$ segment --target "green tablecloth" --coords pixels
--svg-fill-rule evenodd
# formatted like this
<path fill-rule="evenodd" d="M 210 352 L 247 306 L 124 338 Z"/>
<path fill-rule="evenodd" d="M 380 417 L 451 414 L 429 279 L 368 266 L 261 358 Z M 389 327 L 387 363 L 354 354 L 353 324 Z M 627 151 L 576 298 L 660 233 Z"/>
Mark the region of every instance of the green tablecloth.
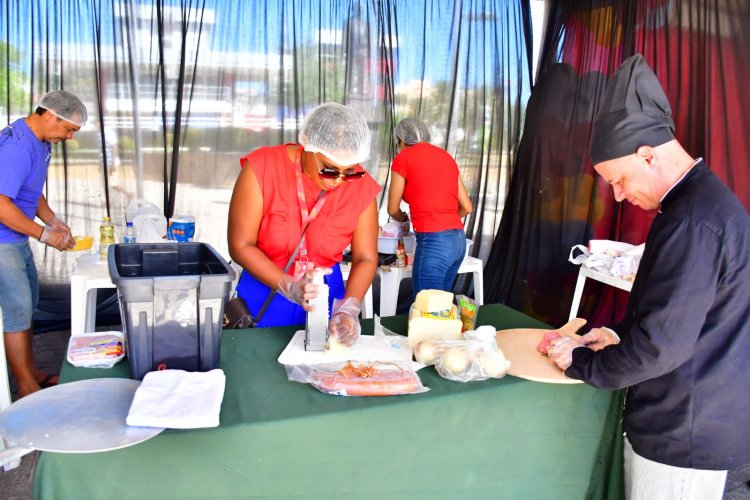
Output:
<path fill-rule="evenodd" d="M 92 454 L 41 453 L 34 478 L 34 498 L 181 498 L 299 497 L 304 498 L 526 498 L 543 499 L 622 498 L 620 439 L 618 435 L 620 394 L 593 389 L 584 385 L 557 385 L 536 383 L 508 376 L 502 379 L 460 384 L 440 378 L 431 366 L 419 371 L 423 384 L 432 390 L 418 395 L 377 398 L 350 398 L 325 395 L 306 385 L 287 381 L 284 367 L 275 362 L 296 328 L 225 330 L 221 346 L 221 366 L 228 377 L 219 428 L 186 431 L 168 430 L 147 442 L 117 451 Z M 500 304 L 481 307 L 477 324 L 491 324 L 498 329 L 545 326 Z M 109 370 L 80 369 L 65 364 L 61 378 L 64 382 L 95 377 L 129 376 L 126 363 Z M 406 317 L 385 318 L 382 325 L 398 333 L 406 333 Z M 364 333 L 372 333 L 372 321 L 363 321 Z"/>

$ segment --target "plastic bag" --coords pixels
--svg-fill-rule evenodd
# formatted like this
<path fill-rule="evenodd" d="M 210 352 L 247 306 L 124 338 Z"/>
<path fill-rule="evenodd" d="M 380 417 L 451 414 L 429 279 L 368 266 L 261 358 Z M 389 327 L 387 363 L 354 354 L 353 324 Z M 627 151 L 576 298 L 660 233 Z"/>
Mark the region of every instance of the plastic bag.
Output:
<path fill-rule="evenodd" d="M 409 221 L 403 222 L 391 221 L 382 226 L 382 234 L 379 236 L 388 237 L 392 237 L 399 238 L 405 236 L 409 234 Z"/>
<path fill-rule="evenodd" d="M 581 245 L 576 245 L 571 248 L 568 261 L 574 264 L 583 266 L 615 277 L 632 281 L 635 277 L 646 244 L 635 246 L 625 243 L 606 240 L 591 240 L 588 247 Z M 576 251 L 581 252 L 576 255 Z"/>
<path fill-rule="evenodd" d="M 136 198 L 131 201 L 126 209 L 126 220 L 133 223 L 136 216 L 150 214 L 163 216 L 162 210 L 155 204 L 146 200 Z"/>
<path fill-rule="evenodd" d="M 464 332 L 472 330 L 475 328 L 477 315 L 479 306 L 478 302 L 475 300 L 463 295 L 457 295 L 456 298 L 462 323 L 462 331 Z"/>
<path fill-rule="evenodd" d="M 133 223 L 134 229 L 136 233 L 136 243 L 158 243 L 165 242 L 167 227 L 167 221 L 159 207 L 148 201 L 141 199 L 135 199 L 131 201 L 126 210 L 126 220 Z"/>
<path fill-rule="evenodd" d="M 364 362 L 348 361 L 343 363 L 308 365 L 285 365 L 289 380 L 301 383 L 308 383 L 321 392 L 328 394 L 342 396 L 387 396 L 413 394 L 425 392 L 430 389 L 423 386 L 419 377 L 408 363 L 386 362 Z"/>
<path fill-rule="evenodd" d="M 111 368 L 118 362 L 122 360 L 125 355 L 124 335 L 121 332 L 113 331 L 107 332 L 90 332 L 74 335 L 70 337 L 67 353 L 67 361 L 77 367 L 100 368 Z"/>
<path fill-rule="evenodd" d="M 393 332 L 382 326 L 379 315 L 374 315 L 374 337 L 386 343 L 394 349 L 405 352 L 409 350 L 408 341 L 408 337 Z"/>
<path fill-rule="evenodd" d="M 476 330 L 467 332 L 464 340 L 425 340 L 418 343 L 415 347 L 415 356 L 418 362 L 429 364 L 434 363 L 436 370 L 440 376 L 447 379 L 464 383 L 470 381 L 504 377 L 510 367 L 510 363 L 497 346 L 495 338 L 496 332 L 492 326 L 483 326 Z"/>

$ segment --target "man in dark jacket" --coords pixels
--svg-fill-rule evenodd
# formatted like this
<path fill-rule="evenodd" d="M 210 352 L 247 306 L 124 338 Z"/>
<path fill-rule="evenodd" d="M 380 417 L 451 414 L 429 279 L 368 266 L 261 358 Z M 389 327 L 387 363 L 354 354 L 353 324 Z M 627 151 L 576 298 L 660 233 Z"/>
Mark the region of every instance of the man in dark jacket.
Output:
<path fill-rule="evenodd" d="M 698 159 L 693 159 L 675 139 L 669 104 L 657 79 L 640 54 L 627 59 L 609 81 L 603 105 L 593 126 L 591 155 L 596 170 L 612 187 L 617 201 L 625 200 L 646 210 L 659 209 L 646 240 L 645 249 L 622 323 L 611 329 L 597 328 L 582 337 L 581 344 L 567 337 L 556 340 L 550 350 L 550 356 L 567 375 L 603 389 L 628 388 L 624 412 L 625 446 L 625 485 L 627 498 L 722 498 L 727 471 L 750 462 L 750 390 L 750 216 L 731 191 Z"/>

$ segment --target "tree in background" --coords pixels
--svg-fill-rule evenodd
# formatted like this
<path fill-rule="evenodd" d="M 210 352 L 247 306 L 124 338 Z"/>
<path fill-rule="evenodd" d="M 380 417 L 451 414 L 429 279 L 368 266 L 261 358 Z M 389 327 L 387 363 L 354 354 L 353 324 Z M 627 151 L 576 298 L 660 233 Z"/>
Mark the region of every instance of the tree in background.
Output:
<path fill-rule="evenodd" d="M 22 52 L 13 46 L 1 41 L 0 42 L 0 112 L 6 115 L 8 123 L 10 121 L 11 113 L 24 114 L 28 103 L 28 94 L 26 90 L 28 86 L 27 79 L 21 67 L 22 56 Z"/>

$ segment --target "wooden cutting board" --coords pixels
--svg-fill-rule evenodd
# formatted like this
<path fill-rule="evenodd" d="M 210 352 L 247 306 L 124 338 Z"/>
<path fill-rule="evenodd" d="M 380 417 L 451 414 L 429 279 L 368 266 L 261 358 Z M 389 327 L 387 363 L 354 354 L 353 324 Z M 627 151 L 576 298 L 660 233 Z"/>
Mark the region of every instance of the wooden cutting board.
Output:
<path fill-rule="evenodd" d="M 567 377 L 552 361 L 549 357 L 538 352 L 536 348 L 543 338 L 544 334 L 552 330 L 542 329 L 523 329 L 515 329 L 501 330 L 497 332 L 496 337 L 497 344 L 511 364 L 508 374 L 521 378 L 538 382 L 562 384 L 571 384 L 582 383 L 582 381 Z"/>

